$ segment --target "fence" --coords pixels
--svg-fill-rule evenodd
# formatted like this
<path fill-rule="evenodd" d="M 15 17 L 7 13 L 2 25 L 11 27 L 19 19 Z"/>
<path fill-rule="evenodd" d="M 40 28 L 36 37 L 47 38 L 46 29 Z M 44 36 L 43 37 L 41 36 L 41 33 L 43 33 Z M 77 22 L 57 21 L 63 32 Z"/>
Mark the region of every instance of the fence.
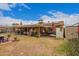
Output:
<path fill-rule="evenodd" d="M 77 33 L 78 29 L 77 30 L 78 26 L 67 26 L 65 29 L 65 37 L 68 39 L 78 38 L 78 31 Z"/>

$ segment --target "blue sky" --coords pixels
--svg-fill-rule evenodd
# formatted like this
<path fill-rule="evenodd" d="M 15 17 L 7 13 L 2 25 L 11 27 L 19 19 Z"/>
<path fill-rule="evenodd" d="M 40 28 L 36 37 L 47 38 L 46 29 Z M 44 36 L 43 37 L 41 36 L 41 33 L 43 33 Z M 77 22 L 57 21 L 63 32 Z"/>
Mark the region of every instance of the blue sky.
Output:
<path fill-rule="evenodd" d="M 79 4 L 77 3 L 69 3 L 71 4 L 65 3 L 23 3 L 25 4 L 21 3 L 18 3 L 14 4 L 11 3 L 7 4 L 0 4 L 0 12 L 2 16 L 0 17 L 2 17 L 6 20 L 5 18 L 8 17 L 11 19 L 12 17 L 12 19 L 16 19 L 18 22 L 18 20 L 27 21 L 32 21 L 30 22 L 35 21 L 37 21 L 42 18 L 43 19 L 50 19 L 48 20 L 52 19 L 52 21 L 55 17 L 55 19 L 59 19 L 57 17 L 61 18 L 60 14 L 61 16 L 61 14 L 65 16 L 65 17 L 70 16 L 77 15 L 78 17 L 79 11 Z"/>
<path fill-rule="evenodd" d="M 55 4 L 53 3 L 49 4 L 51 3 L 47 4 L 45 3 L 41 4 L 43 3 L 38 4 L 34 3 L 36 4 L 30 3 L 28 3 L 24 5 L 30 6 L 29 7 L 30 9 L 24 7 L 20 4 L 17 4 L 14 8 L 13 7 L 11 11 L 9 11 L 3 10 L 4 17 L 5 16 L 9 16 L 13 18 L 21 19 L 26 20 L 36 20 L 40 18 L 41 16 L 46 14 L 47 15 L 51 16 L 52 15 L 48 14 L 48 11 L 51 11 L 56 10 L 53 12 L 58 11 L 69 14 L 79 13 L 79 4 L 57 4 L 59 3 Z M 15 15 L 10 15 L 13 14 Z M 20 9 L 22 10 L 19 10 Z"/>

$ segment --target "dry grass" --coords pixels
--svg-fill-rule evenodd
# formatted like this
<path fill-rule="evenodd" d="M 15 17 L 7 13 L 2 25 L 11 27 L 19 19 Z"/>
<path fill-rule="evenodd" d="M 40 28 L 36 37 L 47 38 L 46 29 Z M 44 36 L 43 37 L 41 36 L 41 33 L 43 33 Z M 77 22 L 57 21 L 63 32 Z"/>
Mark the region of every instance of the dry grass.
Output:
<path fill-rule="evenodd" d="M 56 55 L 55 50 L 58 46 L 59 48 L 59 44 L 60 45 L 65 41 L 61 39 L 58 39 L 50 37 L 39 37 L 41 38 L 27 36 L 21 35 L 17 35 L 18 39 L 20 39 L 20 41 L 7 43 L 5 44 L 0 44 L 0 55 L 4 56 L 2 55 L 16 56 L 36 56 L 41 55 L 39 56 L 44 56 L 49 55 L 47 56 Z M 2 34 L 6 37 L 7 34 Z M 15 35 L 12 34 L 12 39 Z"/>

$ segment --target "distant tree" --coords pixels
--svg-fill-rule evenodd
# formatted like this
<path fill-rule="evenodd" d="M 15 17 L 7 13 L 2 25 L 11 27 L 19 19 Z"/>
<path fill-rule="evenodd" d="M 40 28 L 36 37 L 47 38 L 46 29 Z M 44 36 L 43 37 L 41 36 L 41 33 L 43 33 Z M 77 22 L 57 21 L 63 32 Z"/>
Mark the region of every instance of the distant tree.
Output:
<path fill-rule="evenodd" d="M 23 25 L 22 21 L 21 23 L 20 21 L 20 25 Z"/>
<path fill-rule="evenodd" d="M 43 20 L 41 18 L 38 23 L 41 24 L 43 24 Z"/>
<path fill-rule="evenodd" d="M 18 23 L 13 23 L 12 26 L 20 25 Z"/>

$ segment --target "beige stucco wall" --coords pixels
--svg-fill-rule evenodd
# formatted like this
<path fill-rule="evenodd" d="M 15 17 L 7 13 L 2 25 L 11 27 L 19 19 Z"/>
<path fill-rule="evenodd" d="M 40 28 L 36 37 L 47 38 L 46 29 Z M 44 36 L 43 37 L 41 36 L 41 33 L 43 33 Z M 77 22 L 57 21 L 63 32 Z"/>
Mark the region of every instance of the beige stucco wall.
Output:
<path fill-rule="evenodd" d="M 63 31 L 64 33 L 63 29 L 61 30 L 60 28 L 56 28 L 56 38 L 64 38 L 63 35 Z"/>

